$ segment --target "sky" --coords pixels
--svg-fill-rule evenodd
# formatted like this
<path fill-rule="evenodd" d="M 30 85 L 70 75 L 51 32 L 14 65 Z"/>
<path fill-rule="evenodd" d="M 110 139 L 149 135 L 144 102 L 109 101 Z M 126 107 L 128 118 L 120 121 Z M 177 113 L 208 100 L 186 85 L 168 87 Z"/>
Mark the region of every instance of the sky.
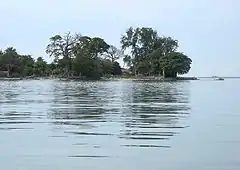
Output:
<path fill-rule="evenodd" d="M 0 50 L 12 46 L 21 54 L 29 54 L 36 58 L 42 55 L 47 61 L 51 61 L 50 57 L 45 53 L 45 49 L 50 37 L 56 34 L 63 34 L 69 31 L 73 33 L 80 33 L 83 35 L 103 37 L 106 42 L 120 48 L 120 37 L 130 26 L 137 27 L 151 27 L 156 30 L 160 35 L 173 37 L 179 41 L 179 51 L 184 53 L 190 57 L 193 61 L 192 68 L 188 74 L 190 76 L 240 76 L 240 56 L 238 56 L 238 52 L 240 36 L 240 0 L 138 0 L 57 0 L 0 0 Z"/>

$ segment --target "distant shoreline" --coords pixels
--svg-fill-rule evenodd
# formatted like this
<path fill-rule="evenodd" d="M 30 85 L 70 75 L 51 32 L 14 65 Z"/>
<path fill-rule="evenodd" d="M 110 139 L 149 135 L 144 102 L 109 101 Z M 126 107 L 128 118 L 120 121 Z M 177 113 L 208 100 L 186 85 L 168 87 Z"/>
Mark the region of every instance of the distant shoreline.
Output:
<path fill-rule="evenodd" d="M 103 77 L 100 79 L 98 80 L 103 81 L 120 80 L 125 80 L 142 81 L 162 81 L 170 81 L 187 80 L 199 80 L 198 78 L 194 77 L 178 77 L 174 78 L 168 77 L 170 78 L 154 77 L 147 77 L 149 76 L 143 77 L 137 77 L 131 76 L 133 77 L 122 76 L 118 76 L 120 77 L 114 77 L 106 78 L 108 77 Z M 89 79 L 77 77 L 57 77 L 52 76 L 40 77 L 35 76 L 37 77 L 0 77 L 0 80 L 35 80 L 40 80 L 44 79 L 57 80 L 69 81 L 74 80 L 95 80 L 93 79 Z"/>
<path fill-rule="evenodd" d="M 38 76 L 40 77 L 36 76 L 33 77 L 31 76 L 27 77 L 0 77 L 0 80 L 10 81 L 13 80 L 42 80 L 46 79 L 51 80 L 73 81 L 71 80 L 80 81 L 117 81 L 121 80 L 140 81 L 189 81 L 193 80 L 210 79 L 214 79 L 214 77 L 186 77 L 179 77 L 173 78 L 169 77 L 165 78 L 156 76 L 143 76 L 139 77 L 131 76 L 125 76 L 107 77 L 103 77 L 100 79 L 91 79 L 76 77 L 67 77 L 49 76 L 42 76 L 44 77 Z M 220 78 L 227 79 L 240 79 L 240 77 L 222 77 Z"/>
<path fill-rule="evenodd" d="M 234 77 L 228 76 L 230 77 L 226 76 L 227 77 L 222 76 L 224 77 L 220 76 L 219 77 L 226 79 L 224 78 L 229 79 L 229 78 L 232 79 L 240 79 L 240 77 Z M 213 77 L 196 77 L 199 78 L 215 78 Z"/>

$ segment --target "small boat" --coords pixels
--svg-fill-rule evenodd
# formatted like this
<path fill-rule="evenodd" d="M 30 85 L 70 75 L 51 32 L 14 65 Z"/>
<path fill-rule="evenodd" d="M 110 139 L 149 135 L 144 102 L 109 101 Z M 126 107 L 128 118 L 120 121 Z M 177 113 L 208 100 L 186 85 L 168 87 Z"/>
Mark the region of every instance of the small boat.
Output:
<path fill-rule="evenodd" d="M 223 78 L 218 77 L 218 78 L 213 79 L 216 80 L 223 81 L 225 79 Z"/>

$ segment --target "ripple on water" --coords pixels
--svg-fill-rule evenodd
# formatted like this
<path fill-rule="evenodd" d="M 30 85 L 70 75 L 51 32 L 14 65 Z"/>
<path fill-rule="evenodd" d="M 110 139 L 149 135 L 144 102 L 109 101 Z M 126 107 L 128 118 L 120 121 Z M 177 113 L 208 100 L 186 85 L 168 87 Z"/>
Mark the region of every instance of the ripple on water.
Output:
<path fill-rule="evenodd" d="M 5 86 L 5 90 L 1 89 L 0 100 L 0 134 L 7 131 L 20 130 L 22 135 L 19 141 L 19 146 L 23 146 L 25 152 L 35 152 L 39 155 L 38 159 L 43 158 L 47 155 L 56 155 L 58 159 L 65 157 L 72 158 L 87 159 L 92 158 L 93 164 L 95 159 L 106 158 L 110 160 L 115 160 L 119 158 L 124 159 L 127 154 L 131 155 L 131 148 L 139 149 L 140 154 L 144 148 L 153 148 L 158 150 L 171 148 L 169 140 L 182 133 L 180 130 L 189 126 L 183 122 L 189 117 L 190 109 L 188 102 L 188 84 L 180 83 L 164 83 L 150 82 L 152 83 L 126 81 L 102 82 L 73 82 L 51 81 L 23 81 L 7 83 L 0 82 L 1 87 Z M 14 134 L 9 134 L 9 139 L 15 138 Z M 11 155 L 18 154 L 16 149 Z M 31 139 L 33 142 L 27 142 Z"/>

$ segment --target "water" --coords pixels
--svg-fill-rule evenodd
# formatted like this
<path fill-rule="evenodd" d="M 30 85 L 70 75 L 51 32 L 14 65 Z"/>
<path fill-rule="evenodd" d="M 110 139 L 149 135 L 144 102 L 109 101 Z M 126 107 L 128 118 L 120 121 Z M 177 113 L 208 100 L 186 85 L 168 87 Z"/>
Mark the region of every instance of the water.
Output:
<path fill-rule="evenodd" d="M 240 80 L 217 81 L 167 82 L 163 83 L 155 82 L 122 81 L 90 82 L 68 82 L 53 80 L 16 81 L 0 81 L 0 168 L 8 170 L 76 170 L 81 169 L 88 170 L 92 169 L 103 170 L 143 170 L 147 169 L 156 170 L 162 169 L 167 170 L 240 170 L 240 137 L 238 131 L 240 127 L 240 117 L 239 92 Z"/>

